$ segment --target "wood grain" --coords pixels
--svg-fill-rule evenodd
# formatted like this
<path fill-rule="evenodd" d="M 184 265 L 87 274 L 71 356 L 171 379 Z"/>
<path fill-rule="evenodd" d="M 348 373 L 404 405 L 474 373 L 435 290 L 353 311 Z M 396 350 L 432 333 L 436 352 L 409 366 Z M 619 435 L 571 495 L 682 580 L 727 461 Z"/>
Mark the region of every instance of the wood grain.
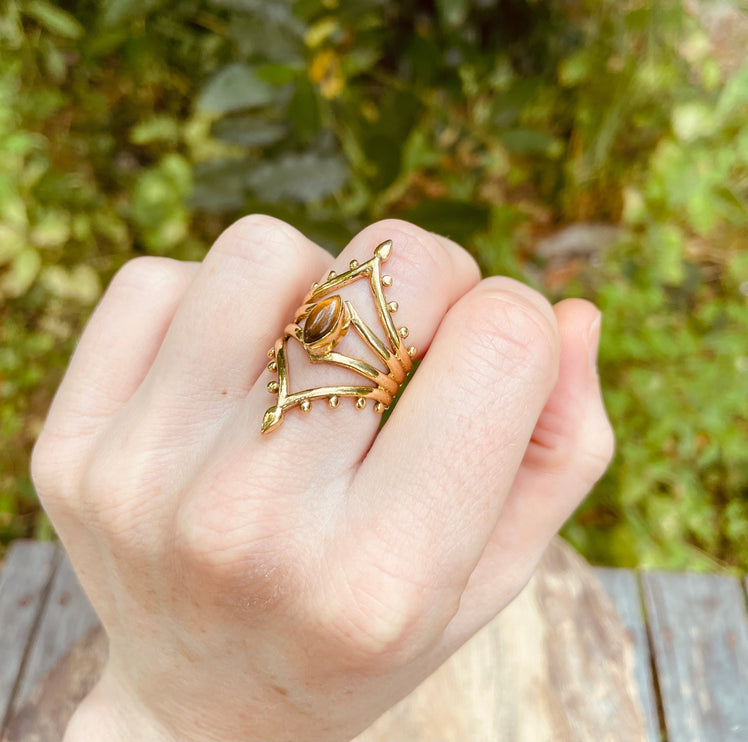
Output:
<path fill-rule="evenodd" d="M 593 572 L 605 589 L 612 602 L 621 621 L 633 645 L 634 657 L 634 674 L 641 704 L 645 714 L 647 737 L 648 742 L 660 742 L 661 737 L 657 701 L 654 689 L 650 651 L 637 574 L 630 570 L 624 569 L 596 567 Z"/>
<path fill-rule="evenodd" d="M 77 706 L 89 692 L 99 677 L 106 660 L 108 652 L 107 638 L 101 626 L 96 626 L 87 633 L 35 688 L 9 722 L 1 742 L 48 742 L 61 739 L 68 722 Z"/>
<path fill-rule="evenodd" d="M 84 637 L 98 623 L 98 619 L 82 589 L 66 556 L 61 560 L 53 578 L 37 630 L 32 639 L 10 713 L 15 714 L 41 680 L 73 646 L 76 642 Z"/>
<path fill-rule="evenodd" d="M 738 579 L 713 575 L 652 572 L 642 574 L 642 583 L 663 708 L 665 725 L 669 742 L 746 742 L 748 738 L 748 621 L 743 593 Z"/>
<path fill-rule="evenodd" d="M 26 656 L 27 650 L 45 600 L 49 583 L 55 568 L 58 556 L 57 547 L 51 543 L 40 543 L 20 541 L 13 544 L 9 550 L 0 577 L 0 733 L 3 729 L 11 704 L 14 690 Z"/>

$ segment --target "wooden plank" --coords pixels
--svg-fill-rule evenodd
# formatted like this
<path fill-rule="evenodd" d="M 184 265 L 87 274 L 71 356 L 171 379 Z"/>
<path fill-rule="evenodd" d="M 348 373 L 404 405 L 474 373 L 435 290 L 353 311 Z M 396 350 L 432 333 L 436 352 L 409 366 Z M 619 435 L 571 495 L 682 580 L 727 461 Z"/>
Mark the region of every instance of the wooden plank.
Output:
<path fill-rule="evenodd" d="M 633 570 L 597 567 L 594 571 L 610 598 L 633 645 L 634 653 L 634 673 L 640 702 L 645 714 L 647 737 L 648 742 L 661 742 L 660 723 L 652 675 L 651 658 L 646 626 L 643 613 L 637 575 Z"/>
<path fill-rule="evenodd" d="M 107 639 L 102 627 L 97 626 L 75 645 L 72 649 L 36 687 L 31 697 L 14 716 L 8 719 L 1 742 L 30 742 L 62 739 L 69 720 L 75 709 L 91 689 L 99 677 L 108 655 Z"/>
<path fill-rule="evenodd" d="M 0 732 L 4 726 L 9 710 L 13 694 L 27 651 L 28 646 L 38 620 L 57 561 L 58 551 L 54 544 L 29 541 L 16 541 L 9 549 L 0 578 Z"/>
<path fill-rule="evenodd" d="M 748 620 L 743 592 L 737 579 L 715 575 L 684 574 L 654 572 L 642 574 L 642 583 L 663 708 L 665 725 L 669 742 L 745 742 L 748 738 Z"/>
<path fill-rule="evenodd" d="M 54 576 L 38 628 L 33 638 L 13 702 L 11 713 L 14 714 L 30 696 L 36 685 L 78 641 L 99 623 L 98 619 L 82 589 L 66 556 L 63 556 Z"/>

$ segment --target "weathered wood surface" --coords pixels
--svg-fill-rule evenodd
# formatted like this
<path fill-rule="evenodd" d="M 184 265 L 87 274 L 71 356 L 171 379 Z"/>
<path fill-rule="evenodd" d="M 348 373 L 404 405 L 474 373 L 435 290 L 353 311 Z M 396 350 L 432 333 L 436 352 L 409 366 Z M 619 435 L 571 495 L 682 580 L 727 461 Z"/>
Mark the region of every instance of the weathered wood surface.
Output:
<path fill-rule="evenodd" d="M 748 619 L 746 612 L 745 596 L 737 579 L 713 575 L 653 573 L 642 574 L 643 589 L 668 741 L 673 742 L 746 742 L 748 738 Z"/>
<path fill-rule="evenodd" d="M 605 589 L 612 601 L 618 615 L 633 645 L 634 657 L 634 673 L 639 699 L 644 710 L 647 724 L 647 742 L 660 742 L 661 736 L 658 720 L 657 701 L 654 688 L 648 638 L 637 574 L 631 570 L 608 568 L 595 568 L 594 573 Z"/>
<path fill-rule="evenodd" d="M 10 702 L 23 666 L 29 644 L 47 593 L 48 587 L 59 556 L 57 547 L 49 543 L 20 542 L 11 549 L 0 576 L 0 731 L 3 726 L 9 711 Z"/>
<path fill-rule="evenodd" d="M 642 575 L 642 592 L 635 572 L 593 569 L 558 542 L 552 546 L 532 580 L 517 600 L 410 695 L 361 735 L 358 741 L 498 739 L 514 742 L 657 741 L 661 725 L 669 742 L 746 742 L 748 737 L 748 624 L 744 595 L 737 580 L 711 576 L 654 573 Z M 10 551 L 0 578 L 0 711 L 13 706 L 1 735 L 3 742 L 31 742 L 59 739 L 72 710 L 96 680 L 106 658 L 106 639 L 64 555 L 48 544 L 18 543 Z M 641 597 L 645 602 L 657 677 L 654 684 Z M 656 688 L 660 687 L 664 724 L 658 718 Z"/>
<path fill-rule="evenodd" d="M 50 742 L 61 739 L 64 730 L 75 709 L 92 688 L 99 677 L 108 653 L 108 642 L 101 626 L 97 625 L 78 641 L 33 690 L 9 722 L 2 737 L 2 742 Z"/>
<path fill-rule="evenodd" d="M 27 655 L 23 674 L 18 684 L 11 712 L 16 713 L 42 679 L 71 649 L 80 640 L 93 628 L 99 624 L 98 618 L 89 603 L 67 558 L 60 562 L 54 575 L 38 626 Z"/>

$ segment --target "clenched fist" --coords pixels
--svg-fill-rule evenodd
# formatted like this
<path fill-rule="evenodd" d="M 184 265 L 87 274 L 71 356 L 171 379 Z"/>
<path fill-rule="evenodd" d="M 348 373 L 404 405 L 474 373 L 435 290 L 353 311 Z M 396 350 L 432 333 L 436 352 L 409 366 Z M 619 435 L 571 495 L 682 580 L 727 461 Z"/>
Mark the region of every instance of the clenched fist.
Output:
<path fill-rule="evenodd" d="M 137 258 L 118 272 L 79 343 L 33 455 L 32 472 L 36 487 L 110 639 L 110 658 L 102 679 L 69 723 L 66 740 L 341 740 L 353 737 L 413 688 L 509 602 L 525 584 L 549 541 L 607 466 L 613 444 L 595 369 L 600 313 L 586 301 L 566 300 L 552 308 L 540 294 L 513 280 L 497 277 L 481 280 L 473 259 L 457 244 L 401 221 L 383 221 L 366 228 L 335 259 L 287 224 L 265 216 L 248 216 L 226 230 L 200 265 L 157 258 Z M 397 298 L 397 326 L 407 326 L 420 365 L 382 429 L 380 416 L 342 396 L 336 409 L 317 399 L 308 411 L 288 409 L 276 431 L 262 435 L 262 418 L 274 402 L 267 350 L 283 335 L 312 284 L 366 260 L 384 240 L 392 240 L 386 293 Z M 310 362 L 300 344 L 289 340 L 289 382 L 299 389 L 354 383 L 352 370 Z M 353 307 L 371 306 L 371 292 L 363 281 L 340 290 Z M 343 340 L 361 358 L 366 345 L 350 331 Z"/>

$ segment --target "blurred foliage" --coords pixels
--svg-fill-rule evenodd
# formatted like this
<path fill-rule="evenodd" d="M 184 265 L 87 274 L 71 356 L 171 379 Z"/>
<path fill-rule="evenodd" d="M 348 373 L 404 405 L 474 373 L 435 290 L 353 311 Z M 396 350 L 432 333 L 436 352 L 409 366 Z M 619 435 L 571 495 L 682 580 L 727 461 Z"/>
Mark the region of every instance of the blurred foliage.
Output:
<path fill-rule="evenodd" d="M 389 215 L 408 219 L 465 243 L 487 272 L 521 276 L 553 298 L 581 295 L 598 302 L 605 314 L 600 366 L 618 442 L 617 459 L 595 492 L 564 530 L 567 537 L 594 561 L 625 565 L 748 569 L 748 459 L 746 407 L 748 396 L 748 64 L 738 59 L 725 64 L 699 18 L 698 3 L 597 0 L 273 0 L 107 0 L 5 0 L 0 18 L 0 542 L 31 534 L 50 536 L 27 473 L 30 448 L 81 327 L 111 275 L 125 260 L 142 253 L 198 260 L 219 231 L 240 214 L 259 210 L 286 219 L 335 252 L 364 224 Z M 587 223 L 587 244 L 553 239 L 565 224 Z"/>

